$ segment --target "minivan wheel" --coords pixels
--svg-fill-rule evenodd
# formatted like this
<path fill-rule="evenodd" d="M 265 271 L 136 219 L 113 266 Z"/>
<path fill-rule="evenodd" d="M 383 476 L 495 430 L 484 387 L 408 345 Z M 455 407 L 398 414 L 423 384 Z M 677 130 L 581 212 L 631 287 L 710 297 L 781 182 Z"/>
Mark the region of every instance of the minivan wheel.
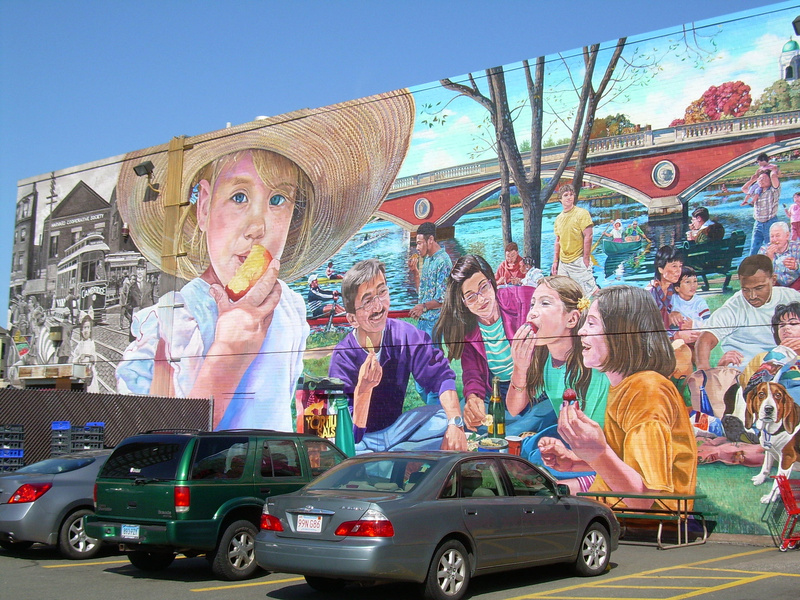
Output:
<path fill-rule="evenodd" d="M 94 557 L 100 549 L 100 544 L 97 540 L 86 535 L 83 524 L 83 516 L 94 514 L 91 510 L 85 509 L 81 509 L 69 514 L 61 526 L 58 539 L 60 552 L 65 557 L 71 559 L 88 559 Z"/>
<path fill-rule="evenodd" d="M 163 570 L 171 565 L 175 558 L 175 554 L 171 552 L 132 551 L 127 554 L 128 558 L 132 565 L 141 570 L 146 571 L 158 571 Z"/>
<path fill-rule="evenodd" d="M 254 524 L 246 520 L 240 520 L 232 523 L 227 527 L 220 539 L 219 544 L 211 559 L 211 570 L 218 578 L 231 581 L 241 580 L 251 577 L 259 567 L 255 559 L 255 538 L 258 530 Z"/>

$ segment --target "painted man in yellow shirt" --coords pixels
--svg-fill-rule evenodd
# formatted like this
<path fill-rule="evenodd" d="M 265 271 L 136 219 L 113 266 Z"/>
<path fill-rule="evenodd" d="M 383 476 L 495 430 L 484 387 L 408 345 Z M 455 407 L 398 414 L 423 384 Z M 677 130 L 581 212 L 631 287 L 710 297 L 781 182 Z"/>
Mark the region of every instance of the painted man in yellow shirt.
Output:
<path fill-rule="evenodd" d="M 560 199 L 563 209 L 556 219 L 554 226 L 555 236 L 554 257 L 551 274 L 568 276 L 581 285 L 586 296 L 591 296 L 598 289 L 593 274 L 591 262 L 591 251 L 593 236 L 593 224 L 591 216 L 587 210 L 575 205 L 576 197 L 572 184 L 566 184 L 560 187 Z"/>

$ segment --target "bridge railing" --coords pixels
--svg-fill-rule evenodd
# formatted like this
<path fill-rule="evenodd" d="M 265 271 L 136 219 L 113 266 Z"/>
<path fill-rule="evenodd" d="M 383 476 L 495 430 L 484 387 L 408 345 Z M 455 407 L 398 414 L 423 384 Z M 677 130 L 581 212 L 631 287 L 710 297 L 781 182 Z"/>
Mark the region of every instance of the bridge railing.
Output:
<path fill-rule="evenodd" d="M 609 154 L 630 149 L 650 147 L 657 145 L 668 144 L 692 143 L 704 138 L 725 137 L 747 132 L 776 130 L 800 127 L 800 111 L 773 113 L 678 126 L 654 130 L 648 130 L 635 133 L 594 139 L 589 142 L 588 155 Z M 472 176 L 496 173 L 499 169 L 496 158 L 405 177 L 397 179 L 392 186 L 392 190 L 399 190 L 449 180 L 466 178 Z M 563 159 L 566 145 L 543 148 L 543 163 L 553 163 Z M 522 157 L 526 164 L 529 160 L 530 152 L 523 152 Z"/>
<path fill-rule="evenodd" d="M 679 142 L 684 140 L 718 136 L 725 136 L 747 131 L 766 130 L 771 130 L 789 127 L 795 127 L 800 125 L 800 111 L 789 111 L 791 112 L 772 113 L 686 125 L 675 126 L 675 141 Z"/>

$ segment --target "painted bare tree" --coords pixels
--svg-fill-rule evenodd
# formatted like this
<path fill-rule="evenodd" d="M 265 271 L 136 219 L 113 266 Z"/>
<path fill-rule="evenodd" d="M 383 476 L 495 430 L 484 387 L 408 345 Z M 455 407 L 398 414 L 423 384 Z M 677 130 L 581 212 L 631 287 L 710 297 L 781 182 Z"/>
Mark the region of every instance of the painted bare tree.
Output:
<path fill-rule="evenodd" d="M 488 95 L 481 91 L 474 76 L 470 72 L 466 83 L 458 83 L 448 79 L 439 80 L 443 87 L 478 102 L 488 111 L 495 133 L 494 145 L 499 159 L 501 188 L 500 202 L 504 244 L 511 240 L 509 183 L 516 185 L 522 206 L 524 226 L 523 253 L 541 267 L 541 233 L 543 209 L 567 169 L 571 166 L 572 182 L 576 190 L 580 191 L 585 171 L 591 132 L 598 109 L 610 101 L 623 99 L 632 87 L 646 85 L 657 72 L 660 60 L 667 53 L 677 54 L 694 61 L 699 66 L 711 57 L 712 51 L 701 47 L 701 42 L 709 42 L 714 47 L 713 36 L 702 39 L 694 28 L 684 27 L 680 39 L 670 41 L 666 48 L 645 55 L 635 48 L 627 58 L 623 57 L 628 38 L 618 38 L 602 74 L 595 72 L 601 48 L 599 44 L 582 47 L 582 78 L 573 77 L 573 69 L 563 55 L 558 55 L 578 100 L 574 110 L 563 111 L 550 103 L 547 110 L 570 131 L 569 140 L 559 158 L 547 165 L 556 172 L 543 186 L 542 169 L 545 101 L 545 58 L 536 58 L 533 70 L 528 61 L 523 61 L 531 117 L 530 132 L 530 157 L 527 166 L 518 145 L 513 114 L 507 94 L 505 74 L 502 66 L 485 70 Z"/>
<path fill-rule="evenodd" d="M 530 162 L 527 168 L 517 144 L 514 123 L 506 89 L 505 75 L 502 66 L 485 70 L 490 93 L 488 97 L 481 92 L 472 74 L 469 75 L 469 86 L 446 79 L 440 80 L 442 86 L 474 100 L 484 106 L 489 113 L 496 135 L 496 148 L 500 164 L 501 184 L 501 196 L 500 201 L 504 243 L 511 241 L 509 177 L 515 183 L 523 208 L 524 232 L 523 251 L 525 256 L 532 257 L 536 265 L 541 265 L 541 230 L 543 209 L 578 148 L 573 179 L 576 189 L 580 189 L 589 139 L 583 132 L 590 132 L 597 107 L 610 82 L 627 39 L 621 37 L 597 87 L 592 82 L 600 44 L 584 47 L 584 77 L 579 89 L 579 102 L 573 118 L 570 140 L 556 168 L 556 172 L 546 185 L 542 186 L 542 144 L 544 101 L 544 56 L 536 59 L 534 73 L 528 61 L 523 61 L 531 113 Z"/>

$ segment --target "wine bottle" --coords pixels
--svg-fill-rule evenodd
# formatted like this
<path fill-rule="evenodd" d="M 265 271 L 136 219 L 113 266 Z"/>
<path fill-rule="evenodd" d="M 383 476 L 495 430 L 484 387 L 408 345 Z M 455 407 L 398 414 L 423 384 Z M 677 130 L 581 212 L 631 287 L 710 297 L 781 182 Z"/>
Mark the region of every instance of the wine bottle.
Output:
<path fill-rule="evenodd" d="M 500 395 L 499 386 L 499 377 L 493 377 L 493 392 L 490 400 L 489 413 L 492 417 L 492 421 L 488 428 L 488 433 L 490 437 L 505 438 L 505 405 Z"/>

